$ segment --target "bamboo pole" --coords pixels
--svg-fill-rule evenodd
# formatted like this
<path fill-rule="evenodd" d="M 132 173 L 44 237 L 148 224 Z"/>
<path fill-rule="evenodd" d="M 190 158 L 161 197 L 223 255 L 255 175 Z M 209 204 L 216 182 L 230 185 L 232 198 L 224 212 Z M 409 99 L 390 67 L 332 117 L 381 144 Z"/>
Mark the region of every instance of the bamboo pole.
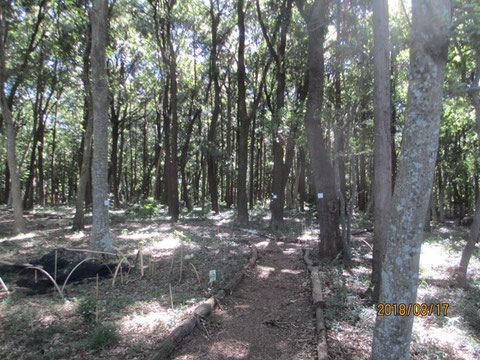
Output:
<path fill-rule="evenodd" d="M 96 323 L 98 323 L 99 313 L 99 276 L 97 272 L 96 279 L 96 311 L 95 315 Z"/>
<path fill-rule="evenodd" d="M 55 249 L 54 266 L 54 280 L 57 281 L 57 273 L 58 257 L 58 249 Z"/>
<path fill-rule="evenodd" d="M 0 278 L 0 283 L 2 287 L 3 287 L 7 294 L 9 294 L 9 292 L 8 288 L 1 277 Z"/>

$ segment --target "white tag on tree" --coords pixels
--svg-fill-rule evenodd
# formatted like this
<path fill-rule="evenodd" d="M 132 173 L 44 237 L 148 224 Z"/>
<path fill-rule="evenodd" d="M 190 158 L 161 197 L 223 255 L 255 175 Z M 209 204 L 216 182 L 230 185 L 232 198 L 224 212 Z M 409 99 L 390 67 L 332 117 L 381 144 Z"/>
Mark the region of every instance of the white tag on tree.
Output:
<path fill-rule="evenodd" d="M 216 281 L 216 270 L 210 270 L 209 275 L 209 282 L 212 283 Z"/>
<path fill-rule="evenodd" d="M 323 199 L 324 198 L 324 194 L 322 193 L 318 193 L 317 196 L 318 199 Z"/>
<path fill-rule="evenodd" d="M 272 199 L 276 200 L 278 197 L 277 195 L 273 194 L 272 197 Z"/>
<path fill-rule="evenodd" d="M 109 206 L 109 202 L 110 204 L 109 199 L 108 199 L 104 201 L 104 206 Z"/>

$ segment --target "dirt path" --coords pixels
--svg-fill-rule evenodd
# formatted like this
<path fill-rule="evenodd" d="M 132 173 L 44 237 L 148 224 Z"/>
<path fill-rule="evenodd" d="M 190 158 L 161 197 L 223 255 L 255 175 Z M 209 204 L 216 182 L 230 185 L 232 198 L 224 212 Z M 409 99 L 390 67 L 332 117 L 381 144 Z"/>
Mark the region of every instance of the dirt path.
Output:
<path fill-rule="evenodd" d="M 205 324 L 205 329 L 196 329 L 194 335 L 185 340 L 180 349 L 174 354 L 173 359 L 180 360 L 206 359 L 210 360 L 229 359 L 259 359 L 266 360 L 297 359 L 314 359 L 315 343 L 311 303 L 311 290 L 307 272 L 300 256 L 299 245 L 279 242 L 277 247 L 274 243 L 258 242 L 257 246 L 260 251 L 260 257 L 255 267 L 248 275 L 230 297 L 226 299 Z"/>

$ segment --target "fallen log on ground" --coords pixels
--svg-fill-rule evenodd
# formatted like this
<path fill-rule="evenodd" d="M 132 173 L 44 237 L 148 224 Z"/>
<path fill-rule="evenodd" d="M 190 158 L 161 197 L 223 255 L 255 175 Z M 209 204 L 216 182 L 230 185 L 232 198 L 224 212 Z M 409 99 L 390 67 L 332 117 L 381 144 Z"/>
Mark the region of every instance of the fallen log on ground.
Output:
<path fill-rule="evenodd" d="M 372 228 L 366 228 L 362 229 L 352 230 L 351 235 L 359 235 L 370 232 L 372 232 L 375 230 Z"/>
<path fill-rule="evenodd" d="M 251 255 L 248 262 L 244 265 L 243 270 L 236 275 L 220 290 L 214 295 L 204 302 L 195 308 L 192 316 L 185 320 L 178 326 L 162 341 L 152 357 L 152 360 L 163 360 L 168 358 L 181 343 L 183 339 L 192 333 L 195 328 L 199 323 L 199 320 L 205 318 L 211 314 L 216 306 L 219 300 L 224 298 L 228 295 L 232 293 L 234 288 L 238 285 L 245 276 L 248 269 L 253 267 L 258 257 L 258 251 L 256 247 L 252 245 L 251 250 Z"/>
<path fill-rule="evenodd" d="M 326 329 L 324 319 L 324 313 L 325 303 L 322 294 L 322 286 L 321 273 L 318 266 L 315 266 L 309 256 L 310 252 L 309 250 L 305 250 L 303 258 L 310 273 L 312 284 L 312 289 L 313 305 L 315 313 L 315 321 L 317 337 L 317 342 L 316 346 L 318 358 L 320 360 L 327 360 L 328 358 L 327 352 Z"/>

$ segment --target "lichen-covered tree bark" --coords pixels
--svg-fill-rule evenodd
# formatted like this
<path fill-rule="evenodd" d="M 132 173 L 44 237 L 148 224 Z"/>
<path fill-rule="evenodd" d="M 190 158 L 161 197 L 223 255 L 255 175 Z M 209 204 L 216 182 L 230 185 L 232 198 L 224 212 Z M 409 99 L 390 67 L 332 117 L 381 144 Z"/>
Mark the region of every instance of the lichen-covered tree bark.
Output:
<path fill-rule="evenodd" d="M 106 56 L 105 52 L 107 35 L 107 18 L 108 4 L 107 0 L 93 0 L 93 8 L 91 12 L 92 32 L 92 42 L 91 59 L 93 87 L 92 91 L 93 99 L 93 122 L 94 142 L 92 172 L 93 198 L 93 217 L 92 232 L 90 246 L 92 250 L 108 251 L 112 251 L 112 244 L 109 231 L 108 164 L 108 90 L 106 66 Z"/>
<path fill-rule="evenodd" d="M 391 125 L 390 76 L 388 6 L 387 0 L 374 0 L 372 4 L 373 8 L 374 61 L 374 117 L 375 121 L 374 180 L 375 205 L 374 210 L 374 238 L 371 285 L 373 289 L 373 299 L 377 302 L 380 292 L 380 288 L 382 261 L 384 255 L 386 239 L 388 235 L 389 215 L 391 200 L 392 174 L 391 149 Z"/>
<path fill-rule="evenodd" d="M 443 87 L 447 57 L 449 30 L 451 19 L 451 0 L 412 0 L 412 35 L 410 53 L 410 74 L 402 149 L 396 183 L 392 201 L 390 226 L 382 272 L 380 303 L 389 304 L 415 304 L 417 294 L 419 261 L 425 214 L 428 207 L 434 174 L 440 128 Z M 372 351 L 372 359 L 390 359 L 401 360 L 410 358 L 410 345 L 413 322 L 413 316 L 392 316 L 377 316 Z"/>

